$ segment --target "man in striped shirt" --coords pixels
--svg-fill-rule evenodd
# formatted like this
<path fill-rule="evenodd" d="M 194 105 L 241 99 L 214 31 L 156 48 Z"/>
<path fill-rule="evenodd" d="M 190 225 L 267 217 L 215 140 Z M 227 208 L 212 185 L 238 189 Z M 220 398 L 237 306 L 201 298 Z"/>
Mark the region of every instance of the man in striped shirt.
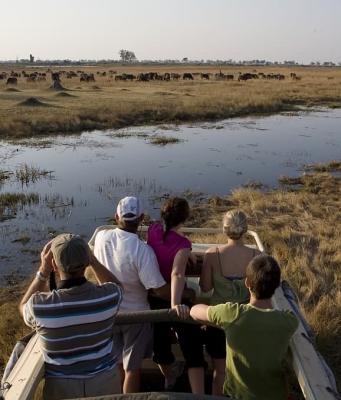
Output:
<path fill-rule="evenodd" d="M 45 246 L 41 254 L 41 262 L 37 273 L 20 304 L 20 310 L 26 324 L 35 330 L 39 336 L 40 345 L 45 363 L 45 376 L 44 399 L 53 400 L 106 395 L 120 393 L 120 381 L 116 366 L 117 361 L 115 357 L 113 342 L 113 331 L 114 319 L 121 303 L 122 295 L 120 284 L 113 274 L 104 267 L 92 254 L 86 242 L 78 236 L 70 234 L 63 234 L 58 236 Z M 49 275 L 52 269 L 61 277 L 56 290 L 48 291 L 47 283 Z M 90 264 L 100 285 L 93 284 L 84 277 L 85 270 Z"/>

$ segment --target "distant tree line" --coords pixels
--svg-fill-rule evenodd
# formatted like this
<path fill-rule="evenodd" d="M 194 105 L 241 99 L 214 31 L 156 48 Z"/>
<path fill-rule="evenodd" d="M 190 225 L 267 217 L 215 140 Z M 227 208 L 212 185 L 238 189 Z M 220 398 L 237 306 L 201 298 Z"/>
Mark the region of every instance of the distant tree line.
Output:
<path fill-rule="evenodd" d="M 118 52 L 120 59 L 108 59 L 94 60 L 88 59 L 72 60 L 68 59 L 48 60 L 35 59 L 31 54 L 29 59 L 5 60 L 0 62 L 0 64 L 25 64 L 48 65 L 63 66 L 92 65 L 119 64 L 123 63 L 126 64 L 131 63 L 143 65 L 146 64 L 153 64 L 157 65 L 162 64 L 170 64 L 175 65 L 179 64 L 200 65 L 235 66 L 315 66 L 332 67 L 341 66 L 341 61 L 337 63 L 329 61 L 313 61 L 307 64 L 305 63 L 299 63 L 295 60 L 273 61 L 269 61 L 264 59 L 244 60 L 220 59 L 192 60 L 187 57 L 181 59 L 147 60 L 138 60 L 134 52 L 134 51 L 122 49 Z"/>

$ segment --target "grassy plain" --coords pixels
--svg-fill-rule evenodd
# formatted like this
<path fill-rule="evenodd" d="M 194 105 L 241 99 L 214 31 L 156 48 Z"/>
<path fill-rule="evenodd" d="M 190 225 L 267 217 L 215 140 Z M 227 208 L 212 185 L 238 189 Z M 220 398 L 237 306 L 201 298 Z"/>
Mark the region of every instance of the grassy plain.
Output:
<path fill-rule="evenodd" d="M 26 78 L 20 78 L 17 87 L 7 87 L 4 80 L 0 81 L 0 138 L 10 138 L 75 133 L 88 130 L 125 127 L 133 125 L 215 120 L 252 114 L 265 114 L 287 110 L 291 110 L 296 106 L 318 106 L 341 107 L 341 68 L 267 67 L 257 67 L 255 71 L 266 73 L 282 73 L 287 77 L 283 81 L 259 79 L 241 82 L 236 81 L 239 72 L 251 72 L 255 70 L 251 67 L 230 67 L 222 68 L 223 73 L 235 75 L 235 81 L 202 80 L 196 75 L 194 81 L 165 81 L 135 82 L 115 81 L 107 76 L 99 78 L 97 71 L 103 72 L 111 69 L 120 74 L 124 72 L 134 74 L 151 71 L 162 73 L 207 72 L 214 73 L 219 72 L 219 67 L 195 66 L 112 66 L 107 68 L 96 67 L 78 68 L 83 71 L 95 73 L 96 82 L 84 83 L 77 77 L 70 79 L 62 78 L 62 84 L 68 91 L 57 92 L 49 88 L 51 84 L 49 73 L 47 82 L 26 82 Z M 46 68 L 40 69 L 32 67 L 17 69 L 18 72 L 23 70 L 27 72 L 38 71 L 45 72 Z M 302 78 L 297 81 L 290 79 L 290 72 L 294 72 Z M 78 70 L 77 66 L 63 70 Z M 7 71 L 5 67 L 0 67 L 0 72 Z M 7 68 L 8 73 L 13 68 Z"/>
<path fill-rule="evenodd" d="M 288 280 L 298 295 L 300 306 L 316 335 L 316 345 L 334 371 L 339 386 L 341 381 L 341 241 L 339 233 L 341 229 L 341 180 L 339 172 L 341 168 L 339 162 L 326 165 L 319 165 L 303 175 L 291 185 L 291 181 L 283 179 L 288 184 L 279 189 L 266 192 L 244 188 L 234 190 L 231 196 L 223 197 L 215 197 L 194 206 L 190 225 L 198 227 L 220 227 L 223 213 L 232 208 L 240 208 L 246 212 L 249 218 L 249 227 L 258 232 L 268 252 L 280 261 L 284 278 Z M 3 368 L 16 340 L 28 332 L 18 315 L 17 304 L 23 292 L 23 285 L 0 289 L 0 368 Z M 198 242 L 222 243 L 227 239 L 222 235 L 194 235 L 191 239 Z"/>

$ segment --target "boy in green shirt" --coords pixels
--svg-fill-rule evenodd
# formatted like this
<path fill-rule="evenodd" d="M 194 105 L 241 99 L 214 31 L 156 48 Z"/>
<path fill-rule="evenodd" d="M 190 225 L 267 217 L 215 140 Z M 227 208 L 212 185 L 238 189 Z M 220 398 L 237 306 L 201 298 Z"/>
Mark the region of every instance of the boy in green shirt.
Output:
<path fill-rule="evenodd" d="M 295 315 L 289 311 L 282 311 L 273 309 L 271 298 L 280 283 L 281 271 L 275 259 L 267 255 L 262 254 L 255 257 L 249 264 L 246 271 L 245 285 L 250 290 L 250 302 L 246 304 L 228 303 L 215 306 L 210 306 L 199 304 L 191 308 L 191 318 L 204 322 L 209 322 L 221 327 L 225 331 L 227 344 L 226 375 L 224 386 L 224 394 L 231 396 L 234 400 L 286 400 L 288 396 L 283 369 L 283 362 L 287 353 L 289 342 L 298 325 L 298 321 Z"/>

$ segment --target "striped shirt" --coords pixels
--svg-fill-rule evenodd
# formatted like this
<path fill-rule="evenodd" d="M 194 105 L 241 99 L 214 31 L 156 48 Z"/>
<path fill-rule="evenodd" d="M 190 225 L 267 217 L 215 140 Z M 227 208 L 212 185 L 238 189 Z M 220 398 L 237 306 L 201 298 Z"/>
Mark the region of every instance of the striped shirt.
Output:
<path fill-rule="evenodd" d="M 32 295 L 24 307 L 24 320 L 27 325 L 36 330 L 39 336 L 40 345 L 45 363 L 45 373 L 47 377 L 76 378 L 84 378 L 93 376 L 100 372 L 112 369 L 116 363 L 113 350 L 113 330 L 114 318 L 118 311 L 122 297 L 122 291 L 115 283 L 109 283 L 98 285 L 86 281 L 84 284 L 65 289 L 61 289 L 50 292 L 38 292 Z"/>

